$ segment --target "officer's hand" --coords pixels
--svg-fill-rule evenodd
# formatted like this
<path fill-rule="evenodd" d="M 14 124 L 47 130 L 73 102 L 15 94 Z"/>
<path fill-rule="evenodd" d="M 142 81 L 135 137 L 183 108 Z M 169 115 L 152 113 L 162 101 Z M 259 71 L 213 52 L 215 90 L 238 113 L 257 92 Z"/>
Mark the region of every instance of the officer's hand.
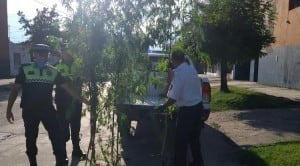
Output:
<path fill-rule="evenodd" d="M 9 111 L 8 109 L 6 113 L 6 117 L 8 121 L 8 122 L 12 124 L 14 122 L 14 118 L 13 114 L 11 110 Z"/>

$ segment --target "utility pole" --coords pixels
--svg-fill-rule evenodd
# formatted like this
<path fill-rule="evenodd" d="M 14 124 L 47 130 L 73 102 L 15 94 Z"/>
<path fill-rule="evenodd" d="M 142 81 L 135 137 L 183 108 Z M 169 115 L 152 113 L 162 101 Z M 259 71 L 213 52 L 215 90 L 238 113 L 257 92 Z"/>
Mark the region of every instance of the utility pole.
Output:
<path fill-rule="evenodd" d="M 9 44 L 8 31 L 8 27 L 7 8 L 7 0 L 0 0 L 0 79 L 3 78 L 8 78 L 10 75 L 10 66 L 9 49 Z"/>

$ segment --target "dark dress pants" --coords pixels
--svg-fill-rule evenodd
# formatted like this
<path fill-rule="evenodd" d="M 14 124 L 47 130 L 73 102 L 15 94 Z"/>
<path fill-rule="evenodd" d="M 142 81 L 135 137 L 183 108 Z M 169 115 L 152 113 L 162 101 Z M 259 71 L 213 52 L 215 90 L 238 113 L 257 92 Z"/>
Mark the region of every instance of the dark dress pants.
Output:
<path fill-rule="evenodd" d="M 74 100 L 75 101 L 57 104 L 57 106 L 59 117 L 60 124 L 62 131 L 61 131 L 65 141 L 66 142 L 70 139 L 70 135 L 71 136 L 73 147 L 73 152 L 80 151 L 80 146 L 79 144 L 80 140 L 80 136 L 79 136 L 81 124 L 81 119 L 82 103 Z M 71 130 L 71 135 L 70 132 L 70 128 Z"/>
<path fill-rule="evenodd" d="M 52 107 L 39 109 L 31 109 L 29 110 L 23 109 L 22 115 L 24 122 L 25 131 L 26 143 L 26 152 L 29 158 L 29 160 L 33 158 L 37 155 L 38 151 L 36 144 L 37 136 L 38 138 L 39 126 L 39 125 L 41 121 L 48 133 L 57 162 L 59 161 L 59 162 L 64 160 L 63 156 L 65 153 L 65 149 L 63 146 L 63 141 L 61 136 L 59 132 L 58 133 L 59 125 L 57 118 L 56 112 L 53 106 Z"/>
<path fill-rule="evenodd" d="M 175 145 L 175 165 L 178 166 L 186 166 L 187 162 L 187 153 L 188 145 L 190 145 L 192 153 L 193 161 L 193 165 L 196 166 L 203 166 L 203 161 L 201 152 L 200 139 L 200 133 L 202 125 L 201 118 L 202 103 L 196 104 L 198 105 L 187 107 L 180 107 L 177 117 Z"/>

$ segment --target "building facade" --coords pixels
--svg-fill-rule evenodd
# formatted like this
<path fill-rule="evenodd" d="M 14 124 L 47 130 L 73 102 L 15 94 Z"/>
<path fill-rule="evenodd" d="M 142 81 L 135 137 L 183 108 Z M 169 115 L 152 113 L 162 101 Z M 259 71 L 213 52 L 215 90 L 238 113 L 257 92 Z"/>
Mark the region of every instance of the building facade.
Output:
<path fill-rule="evenodd" d="M 7 0 L 0 0 L 0 51 L 1 49 L 0 56 L 0 79 L 3 78 L 8 78 L 9 76 L 9 67 L 10 69 L 9 62 L 9 48 L 8 41 L 9 43 L 8 35 L 7 8 Z"/>
<path fill-rule="evenodd" d="M 277 17 L 274 28 L 274 36 L 276 37 L 276 41 L 271 48 L 267 49 L 268 55 L 263 57 L 259 59 L 258 70 L 258 83 L 265 84 L 289 88 L 300 89 L 300 24 L 300 0 L 274 0 L 274 4 L 276 8 L 277 13 Z"/>
<path fill-rule="evenodd" d="M 23 64 L 30 63 L 31 61 L 30 55 L 29 52 L 29 46 L 26 46 L 26 44 L 17 44 L 10 42 L 9 45 L 9 50 L 10 54 L 9 54 L 10 72 L 10 76 L 14 76 L 18 74 L 18 71 L 21 65 Z"/>
<path fill-rule="evenodd" d="M 9 60 L 10 68 L 9 72 L 10 76 L 14 76 L 18 74 L 19 69 L 22 64 L 32 63 L 31 62 L 31 57 L 29 51 L 30 53 L 31 44 L 27 42 L 15 44 L 15 43 L 10 42 L 9 45 Z M 48 60 L 49 64 L 53 65 L 59 62 L 60 57 L 50 54 Z"/>

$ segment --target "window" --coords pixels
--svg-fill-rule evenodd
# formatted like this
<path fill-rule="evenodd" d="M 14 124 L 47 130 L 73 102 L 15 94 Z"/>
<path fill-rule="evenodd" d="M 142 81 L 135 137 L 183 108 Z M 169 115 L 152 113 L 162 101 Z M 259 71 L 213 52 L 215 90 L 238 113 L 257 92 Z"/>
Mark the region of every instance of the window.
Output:
<path fill-rule="evenodd" d="M 300 0 L 289 0 L 289 10 L 291 10 L 295 8 L 300 7 Z"/>

